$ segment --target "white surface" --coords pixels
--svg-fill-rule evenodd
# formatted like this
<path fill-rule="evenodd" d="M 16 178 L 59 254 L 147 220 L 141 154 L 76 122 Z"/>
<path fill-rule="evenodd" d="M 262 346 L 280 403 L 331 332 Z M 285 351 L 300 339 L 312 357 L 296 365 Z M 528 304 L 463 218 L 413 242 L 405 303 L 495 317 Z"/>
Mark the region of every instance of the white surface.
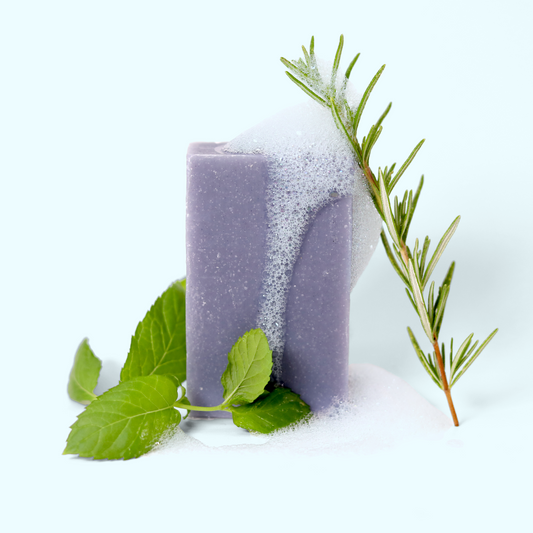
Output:
<path fill-rule="evenodd" d="M 524 1 L 379 2 L 270 2 L 264 8 L 242 1 L 187 3 L 169 2 L 50 2 L 1 2 L 0 7 L 0 168 L 2 419 L 2 521 L 7 531 L 103 531 L 190 530 L 195 523 L 204 531 L 291 529 L 295 531 L 528 531 L 530 527 L 531 429 L 533 360 L 527 335 L 531 327 L 531 164 L 531 7 Z M 85 335 L 104 364 L 104 382 L 116 380 L 136 325 L 159 293 L 185 271 L 185 151 L 189 141 L 226 141 L 284 107 L 306 100 L 287 78 L 278 56 L 297 58 L 313 32 L 321 55 L 333 56 L 340 31 L 346 33 L 345 60 L 363 52 L 352 77 L 360 89 L 385 61 L 387 65 L 361 125 L 366 130 L 392 99 L 394 103 L 372 160 L 376 166 L 403 160 L 422 136 L 428 140 L 400 189 L 415 186 L 421 172 L 427 179 L 411 234 L 436 241 L 457 214 L 464 216 L 435 277 L 440 280 L 452 258 L 458 263 L 442 334 L 463 340 L 471 331 L 483 338 L 497 325 L 502 331 L 453 390 L 461 425 L 451 438 L 463 447 L 418 445 L 365 455 L 268 456 L 218 452 L 195 458 L 159 454 L 142 461 L 94 462 L 61 456 L 65 438 L 80 408 L 66 397 L 66 382 L 76 347 Z M 410 346 L 405 330 L 408 324 L 420 331 L 401 285 L 380 248 L 352 294 L 352 362 L 371 362 L 403 378 L 446 414 L 445 398 L 426 376 Z"/>

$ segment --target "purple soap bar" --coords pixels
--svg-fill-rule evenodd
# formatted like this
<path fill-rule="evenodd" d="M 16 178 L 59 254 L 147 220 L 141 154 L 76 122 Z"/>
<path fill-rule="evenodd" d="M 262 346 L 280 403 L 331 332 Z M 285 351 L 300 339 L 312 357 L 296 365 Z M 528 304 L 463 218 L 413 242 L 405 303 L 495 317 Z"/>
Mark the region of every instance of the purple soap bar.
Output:
<path fill-rule="evenodd" d="M 285 348 L 282 361 L 282 383 L 301 395 L 302 399 L 315 411 L 330 407 L 335 401 L 346 397 L 348 393 L 349 331 L 352 231 L 352 196 L 335 201 L 321 209 L 309 226 L 294 268 L 286 309 L 286 327 Z"/>
<path fill-rule="evenodd" d="M 227 365 L 227 355 L 233 345 L 246 331 L 258 327 L 265 262 L 268 225 L 266 193 L 269 181 L 268 159 L 263 155 L 226 153 L 221 150 L 224 143 L 192 143 L 189 148 L 187 162 L 187 393 L 192 405 L 213 406 L 223 402 L 221 376 Z M 308 227 L 292 275 L 286 306 L 285 348 L 282 357 L 281 383 L 295 391 L 316 411 L 329 407 L 336 400 L 346 396 L 348 384 L 348 340 L 352 244 L 352 196 L 334 199 L 319 211 Z M 195 412 L 193 416 L 223 416 L 227 414 Z"/>
<path fill-rule="evenodd" d="M 254 155 L 226 154 L 219 149 L 225 143 L 194 143 L 189 146 L 187 157 L 187 218 L 186 225 L 187 259 L 187 290 L 186 313 L 187 341 L 187 395 L 193 405 L 212 406 L 221 404 L 223 389 L 220 380 L 228 361 L 227 356 L 233 345 L 245 332 L 256 327 L 264 259 L 267 224 L 265 198 L 265 191 L 268 175 L 265 157 Z M 194 417 L 231 417 L 227 412 L 193 412 Z"/>

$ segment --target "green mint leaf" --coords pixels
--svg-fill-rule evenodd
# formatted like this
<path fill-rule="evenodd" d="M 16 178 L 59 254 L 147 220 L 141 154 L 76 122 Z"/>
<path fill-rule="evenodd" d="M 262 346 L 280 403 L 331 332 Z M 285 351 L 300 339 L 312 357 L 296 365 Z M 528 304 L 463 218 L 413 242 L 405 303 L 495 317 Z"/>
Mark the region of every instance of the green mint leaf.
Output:
<path fill-rule="evenodd" d="M 93 392 L 96 386 L 102 365 L 101 361 L 95 356 L 89 345 L 87 337 L 80 344 L 76 352 L 73 366 L 69 377 L 68 386 L 68 394 L 71 399 L 82 404 L 87 405 L 97 398 Z"/>
<path fill-rule="evenodd" d="M 178 384 L 179 394 L 181 395 L 177 402 L 175 403 L 175 407 L 187 409 L 183 406 L 191 406 L 191 404 L 189 400 L 185 395 L 186 394 L 186 390 L 184 386 L 180 384 Z M 187 419 L 190 414 L 191 410 L 186 410 L 186 414 L 183 418 L 183 420 Z"/>
<path fill-rule="evenodd" d="M 272 368 L 272 352 L 269 348 L 267 338 L 261 329 L 255 329 L 247 332 L 236 342 L 228 355 L 228 365 L 221 378 L 224 389 L 223 395 L 225 406 L 251 403 L 264 392 L 265 387 L 269 380 Z"/>
<path fill-rule="evenodd" d="M 186 279 L 185 277 L 181 279 L 176 283 L 180 283 L 184 290 L 186 290 Z"/>
<path fill-rule="evenodd" d="M 129 354 L 122 370 L 120 378 L 122 382 L 141 376 L 157 375 L 173 375 L 180 383 L 186 379 L 186 349 L 185 326 L 185 291 L 180 282 L 175 282 L 159 297 L 143 319 L 138 325 L 135 334 L 132 338 Z"/>
<path fill-rule="evenodd" d="M 275 389 L 265 397 L 250 404 L 231 408 L 234 424 L 245 429 L 262 433 L 269 433 L 288 426 L 304 419 L 309 416 L 310 410 L 309 406 L 296 394 L 287 388 L 280 387 Z"/>
<path fill-rule="evenodd" d="M 122 383 L 106 392 L 88 405 L 84 412 L 79 415 L 77 420 L 71 427 L 64 454 L 77 454 L 83 457 L 93 457 L 97 459 L 131 459 L 147 453 L 164 434 L 179 424 L 182 415 L 173 407 L 177 397 L 177 389 L 172 379 L 166 376 L 154 375 L 143 377 L 138 377 Z"/>

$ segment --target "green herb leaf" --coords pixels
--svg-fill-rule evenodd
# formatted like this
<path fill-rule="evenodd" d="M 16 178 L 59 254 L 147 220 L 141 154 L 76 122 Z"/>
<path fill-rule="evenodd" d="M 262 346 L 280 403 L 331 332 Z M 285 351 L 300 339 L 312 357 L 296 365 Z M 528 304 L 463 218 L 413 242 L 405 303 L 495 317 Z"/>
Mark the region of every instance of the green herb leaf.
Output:
<path fill-rule="evenodd" d="M 337 77 L 337 73 L 340 62 L 342 51 L 344 44 L 344 36 L 341 34 L 339 41 L 339 44 L 336 53 L 332 69 L 332 73 L 331 82 L 333 88 Z"/>
<path fill-rule="evenodd" d="M 186 390 L 184 386 L 180 383 L 178 386 L 178 395 L 181 397 L 175 402 L 174 406 L 178 408 L 186 409 L 187 412 L 185 416 L 184 415 L 183 420 L 187 419 L 191 411 L 187 409 L 191 404 L 189 400 L 185 395 L 186 394 Z"/>
<path fill-rule="evenodd" d="M 496 334 L 498 332 L 498 328 L 496 328 L 479 347 L 462 369 L 453 380 L 450 386 L 450 389 L 466 371 L 472 364 L 488 344 Z M 476 342 L 474 346 L 478 345 L 476 340 Z M 464 358 L 463 362 L 466 360 Z"/>
<path fill-rule="evenodd" d="M 143 319 L 138 325 L 135 334 L 132 338 L 129 354 L 120 376 L 122 382 L 140 376 L 147 376 L 156 374 L 174 376 L 180 383 L 186 379 L 186 349 L 185 326 L 185 290 L 180 282 L 175 282 L 159 297 Z"/>
<path fill-rule="evenodd" d="M 305 46 L 302 45 L 302 51 L 303 51 L 307 66 L 308 65 L 310 64 L 310 59 L 309 54 L 306 49 Z"/>
<path fill-rule="evenodd" d="M 386 65 L 383 65 L 378 71 L 374 77 L 369 84 L 362 97 L 357 108 L 354 118 L 353 123 L 353 132 L 354 137 L 356 136 L 360 120 L 365 107 L 371 93 L 373 89 L 380 77 Z"/>
<path fill-rule="evenodd" d="M 324 106 L 327 106 L 326 101 L 317 94 L 303 83 L 290 73 L 286 72 L 287 76 L 307 94 L 312 98 L 318 102 L 320 104 Z"/>
<path fill-rule="evenodd" d="M 396 225 L 393 218 L 389 198 L 386 189 L 385 181 L 380 171 L 379 187 L 382 205 L 383 207 L 383 217 L 388 229 L 391 236 L 394 242 L 398 248 L 400 247 L 399 234 L 398 236 Z"/>
<path fill-rule="evenodd" d="M 314 57 L 314 36 L 311 37 L 310 45 L 310 49 L 309 53 L 311 58 L 313 59 Z"/>
<path fill-rule="evenodd" d="M 228 355 L 228 365 L 221 378 L 224 389 L 223 397 L 225 406 L 251 403 L 263 392 L 269 380 L 272 368 L 272 352 L 269 347 L 267 338 L 261 329 L 255 329 L 247 332 L 236 342 Z"/>
<path fill-rule="evenodd" d="M 355 145 L 353 140 L 346 129 L 346 127 L 342 119 L 339 108 L 335 102 L 333 98 L 330 98 L 331 108 L 333 117 L 338 128 L 345 133 L 346 137 L 351 144 L 355 152 L 357 152 L 357 146 Z"/>
<path fill-rule="evenodd" d="M 360 56 L 360 54 L 358 53 L 351 62 L 348 67 L 345 74 L 345 78 L 348 79 L 349 79 L 350 76 L 354 66 Z"/>
<path fill-rule="evenodd" d="M 398 275 L 407 286 L 409 286 L 409 282 L 407 278 L 404 274 L 400 269 L 400 268 L 404 269 L 403 263 L 398 263 L 394 257 L 390 246 L 384 230 L 382 229 L 380 236 L 385 249 L 387 255 L 391 264 Z"/>
<path fill-rule="evenodd" d="M 415 273 L 412 262 L 410 260 L 408 265 L 409 269 L 409 278 L 411 285 L 415 302 L 420 319 L 421 323 L 426 334 L 431 341 L 433 341 L 433 336 L 427 313 L 425 305 Z"/>
<path fill-rule="evenodd" d="M 396 175 L 389 185 L 389 195 L 392 190 L 401 177 L 405 172 L 424 143 L 426 139 L 422 139 L 413 150 L 407 159 L 401 167 Z"/>
<path fill-rule="evenodd" d="M 452 223 L 443 236 L 439 242 L 435 251 L 428 265 L 427 269 L 421 282 L 421 286 L 422 290 L 424 289 L 426 284 L 430 277 L 437 263 L 456 230 L 461 218 L 459 215 Z"/>
<path fill-rule="evenodd" d="M 435 370 L 433 366 L 425 356 L 420 347 L 413 333 L 409 327 L 407 329 L 411 342 L 420 361 L 427 372 L 433 381 L 442 389 L 443 387 L 441 378 Z"/>
<path fill-rule="evenodd" d="M 131 459 L 147 453 L 164 434 L 178 425 L 181 419 L 180 412 L 173 407 L 177 397 L 177 390 L 173 380 L 166 376 L 154 375 L 145 377 L 138 377 L 122 383 L 103 394 L 88 406 L 71 428 L 64 454 L 78 454 L 83 457 L 93 457 L 97 459 Z"/>
<path fill-rule="evenodd" d="M 408 212 L 407 219 L 405 227 L 403 231 L 402 240 L 406 241 L 410 226 L 418 201 L 423 186 L 424 180 L 424 176 L 422 175 Z M 425 257 L 424 255 L 423 261 L 425 261 Z"/>
<path fill-rule="evenodd" d="M 446 303 L 448 296 L 455 267 L 455 262 L 452 262 L 449 268 L 439 292 L 436 303 L 436 312 L 439 317 L 435 324 L 435 332 L 437 337 L 439 336 L 444 314 Z M 442 304 L 442 311 L 439 309 Z"/>
<path fill-rule="evenodd" d="M 101 361 L 95 356 L 86 338 L 80 344 L 76 352 L 73 366 L 69 377 L 68 386 L 68 393 L 71 399 L 82 404 L 87 405 L 97 398 L 93 391 L 96 386 L 102 365 Z"/>
<path fill-rule="evenodd" d="M 310 408 L 299 396 L 287 388 L 280 387 L 275 389 L 265 397 L 250 404 L 231 408 L 234 424 L 245 429 L 262 433 L 270 433 L 274 431 L 288 426 L 303 420 L 310 415 Z"/>

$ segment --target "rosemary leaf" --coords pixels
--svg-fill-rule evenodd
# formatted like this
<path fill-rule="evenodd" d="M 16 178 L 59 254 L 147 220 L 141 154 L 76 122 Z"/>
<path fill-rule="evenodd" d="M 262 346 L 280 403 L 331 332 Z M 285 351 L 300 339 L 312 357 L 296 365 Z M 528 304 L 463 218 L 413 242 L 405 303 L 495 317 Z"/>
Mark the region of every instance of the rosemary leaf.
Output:
<path fill-rule="evenodd" d="M 426 284 L 430 277 L 437 263 L 444 251 L 451 238 L 456 230 L 461 218 L 459 215 L 452 223 L 443 236 L 440 241 L 429 263 L 426 271 L 423 277 L 421 285 L 422 290 L 424 289 Z"/>
<path fill-rule="evenodd" d="M 381 174 L 379 181 L 379 185 L 381 201 L 383 209 L 383 212 L 386 224 L 390 234 L 395 244 L 400 248 L 400 243 L 396 225 L 393 219 L 391 211 L 390 202 L 385 188 L 385 184 L 384 180 Z"/>
<path fill-rule="evenodd" d="M 418 310 L 415 302 L 412 295 L 411 294 L 408 288 L 405 288 L 407 295 L 410 301 L 413 306 L 418 315 Z"/>
<path fill-rule="evenodd" d="M 455 262 L 452 262 L 444 279 L 442 287 L 448 286 L 447 291 L 443 305 L 442 312 L 437 311 L 437 314 L 439 314 L 439 318 L 436 322 L 435 332 L 437 337 L 439 336 L 442 323 L 444 315 L 445 307 L 449 293 L 450 288 L 453 275 L 455 268 Z M 436 305 L 440 305 L 441 293 L 441 289 L 439 289 L 439 293 Z"/>
<path fill-rule="evenodd" d="M 344 36 L 341 34 L 339 41 L 339 43 L 335 56 L 332 71 L 332 84 L 335 84 L 336 76 L 337 78 L 337 73 L 340 62 L 341 57 L 344 44 Z"/>
<path fill-rule="evenodd" d="M 322 105 L 327 107 L 326 101 L 304 84 L 296 78 L 290 73 L 286 72 L 287 76 L 307 94 L 312 98 Z"/>
<path fill-rule="evenodd" d="M 409 261 L 409 277 L 413 293 L 421 323 L 426 334 L 432 343 L 433 341 L 433 337 L 432 332 L 424 302 L 415 274 L 413 267 L 412 261 Z"/>
<path fill-rule="evenodd" d="M 455 378 L 450 385 L 450 389 L 466 371 L 472 364 L 481 353 L 488 344 L 496 334 L 499 331 L 497 327 L 487 338 L 480 346 L 475 353 L 461 371 Z"/>
<path fill-rule="evenodd" d="M 411 342 L 420 361 L 427 372 L 435 383 L 442 389 L 442 384 L 440 379 L 432 365 L 430 365 L 429 360 L 427 360 L 424 354 L 420 348 L 416 339 L 410 328 L 407 328 Z"/>
<path fill-rule="evenodd" d="M 444 314 L 445 307 L 449 293 L 450 287 L 449 285 L 443 285 L 439 290 L 438 298 L 435 305 L 435 309 L 433 323 L 433 332 L 438 338 L 438 333 L 440 329 L 440 325 L 442 322 L 442 318 Z"/>
<path fill-rule="evenodd" d="M 346 71 L 345 76 L 346 79 L 349 79 L 352 71 L 357 61 L 360 56 L 360 54 L 358 53 L 349 65 Z"/>
<path fill-rule="evenodd" d="M 471 333 L 465 340 L 461 345 L 457 351 L 455 356 L 452 361 L 451 370 L 451 377 L 453 380 L 456 370 L 460 364 L 464 354 L 466 353 L 473 337 L 474 333 Z"/>
<path fill-rule="evenodd" d="M 340 111 L 337 105 L 332 98 L 330 100 L 330 104 L 333 116 L 335 121 L 337 125 L 346 135 L 355 152 L 357 148 L 354 143 L 352 138 L 349 136 L 341 116 Z"/>
<path fill-rule="evenodd" d="M 368 86 L 363 95 L 360 102 L 355 115 L 353 125 L 353 134 L 355 138 L 360 120 L 365 107 L 371 93 L 373 89 L 380 77 L 386 65 L 383 65 L 378 71 Z"/>
<path fill-rule="evenodd" d="M 390 190 L 389 192 L 392 192 L 393 188 L 407 169 L 420 149 L 424 143 L 426 139 L 422 139 L 413 150 L 407 159 L 401 167 L 391 183 Z"/>
<path fill-rule="evenodd" d="M 428 297 L 428 307 L 427 305 L 429 322 L 432 326 L 434 329 L 434 313 L 435 309 L 434 304 L 434 292 L 435 282 L 433 281 L 430 286 Z"/>
<path fill-rule="evenodd" d="M 282 57 L 281 59 L 280 57 L 281 62 L 290 70 L 291 70 L 296 74 L 300 76 L 304 75 L 304 74 L 299 68 L 299 67 L 292 62 Z"/>
<path fill-rule="evenodd" d="M 428 236 L 426 236 L 424 242 L 421 255 L 420 258 L 419 271 L 421 278 L 422 276 L 424 271 L 425 263 L 426 258 L 430 243 L 431 242 Z"/>
<path fill-rule="evenodd" d="M 305 47 L 305 46 L 302 45 L 302 49 L 307 65 L 310 66 L 310 57 Z"/>
<path fill-rule="evenodd" d="M 411 205 L 408 211 L 408 217 L 406 227 L 403 233 L 402 239 L 406 240 L 407 238 L 409 229 L 418 201 L 423 186 L 424 180 L 424 176 L 422 175 Z"/>
<path fill-rule="evenodd" d="M 386 252 L 388 258 L 391 264 L 398 275 L 402 280 L 406 286 L 409 286 L 409 282 L 407 278 L 400 269 L 396 260 L 394 257 L 385 233 L 382 229 L 380 236 Z"/>

